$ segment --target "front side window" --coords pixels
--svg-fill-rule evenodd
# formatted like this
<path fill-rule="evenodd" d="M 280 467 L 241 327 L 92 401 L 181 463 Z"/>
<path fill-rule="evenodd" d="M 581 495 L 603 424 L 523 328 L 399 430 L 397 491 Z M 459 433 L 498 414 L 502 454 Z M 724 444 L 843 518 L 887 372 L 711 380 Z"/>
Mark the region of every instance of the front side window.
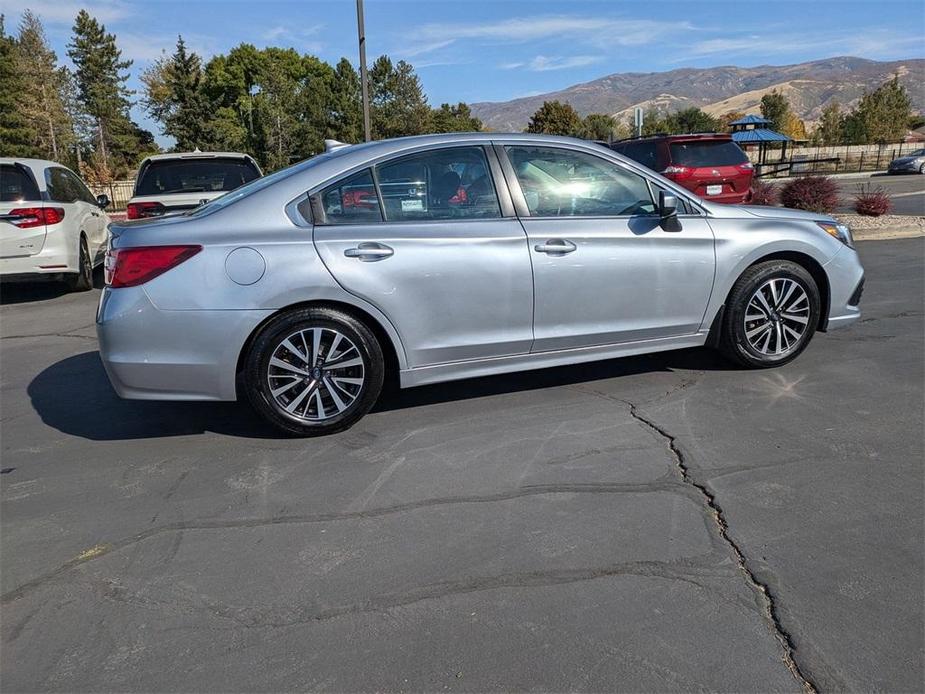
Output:
<path fill-rule="evenodd" d="M 376 170 L 386 221 L 420 221 L 468 218 L 497 218 L 501 216 L 499 205 L 484 149 L 480 145 L 433 150 L 408 156 L 379 165 Z"/>
<path fill-rule="evenodd" d="M 382 221 L 381 208 L 379 200 L 370 170 L 367 169 L 326 189 L 320 196 L 324 217 L 324 224 L 357 224 Z"/>
<path fill-rule="evenodd" d="M 57 202 L 68 203 L 76 202 L 80 197 L 79 191 L 70 178 L 67 171 L 61 168 L 53 167 L 45 170 L 46 185 L 50 199 Z"/>
<path fill-rule="evenodd" d="M 181 193 L 212 192 L 228 192 L 260 177 L 260 173 L 255 164 L 248 159 L 215 157 L 217 158 L 201 158 L 154 160 L 145 166 L 136 185 L 135 195 L 148 196 Z"/>
<path fill-rule="evenodd" d="M 616 164 L 583 152 L 558 148 L 525 146 L 507 146 L 506 150 L 514 168 L 531 216 L 629 216 L 654 214 L 656 209 L 645 178 Z"/>
<path fill-rule="evenodd" d="M 64 176 L 68 181 L 70 186 L 76 193 L 78 199 L 91 204 L 96 204 L 96 199 L 83 182 L 77 175 L 70 171 L 64 170 Z"/>

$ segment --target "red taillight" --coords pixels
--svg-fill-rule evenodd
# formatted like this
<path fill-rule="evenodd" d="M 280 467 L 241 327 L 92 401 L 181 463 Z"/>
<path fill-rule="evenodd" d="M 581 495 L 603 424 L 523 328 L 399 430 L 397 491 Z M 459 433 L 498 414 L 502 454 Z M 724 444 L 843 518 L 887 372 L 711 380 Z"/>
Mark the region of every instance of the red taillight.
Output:
<path fill-rule="evenodd" d="M 19 218 L 10 220 L 13 224 L 20 228 L 32 228 L 44 225 L 51 225 L 59 223 L 63 220 L 65 213 L 64 208 L 50 207 L 45 208 L 20 208 L 11 210 L 7 215 Z"/>
<path fill-rule="evenodd" d="M 166 246 L 133 247 L 108 251 L 105 263 L 105 278 L 108 285 L 114 288 L 137 286 L 153 279 L 190 258 L 202 250 L 200 245 L 174 245 Z"/>
<path fill-rule="evenodd" d="M 663 175 L 673 180 L 679 180 L 687 178 L 692 175 L 694 169 L 682 166 L 671 165 L 662 171 Z"/>
<path fill-rule="evenodd" d="M 165 207 L 161 203 L 155 202 L 139 202 L 127 204 L 127 219 L 138 219 L 163 215 L 165 211 Z"/>
<path fill-rule="evenodd" d="M 743 171 L 749 172 L 753 171 L 754 167 L 752 163 L 750 161 L 746 161 L 748 162 L 743 163 L 738 166 L 739 169 Z"/>

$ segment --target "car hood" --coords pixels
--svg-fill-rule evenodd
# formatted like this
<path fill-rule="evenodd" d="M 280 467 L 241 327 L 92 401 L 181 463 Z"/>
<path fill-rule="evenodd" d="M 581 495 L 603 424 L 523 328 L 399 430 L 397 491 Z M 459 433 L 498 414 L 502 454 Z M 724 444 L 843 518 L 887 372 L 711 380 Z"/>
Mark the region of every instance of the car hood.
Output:
<path fill-rule="evenodd" d="M 905 156 L 907 157 L 902 157 L 892 160 L 891 165 L 898 164 L 908 164 L 924 157 L 918 156 Z"/>
<path fill-rule="evenodd" d="M 742 217 L 743 214 L 761 218 L 802 220 L 809 221 L 835 221 L 827 214 L 774 206 L 723 205 L 711 204 L 710 209 L 714 216 L 726 218 L 733 217 Z"/>

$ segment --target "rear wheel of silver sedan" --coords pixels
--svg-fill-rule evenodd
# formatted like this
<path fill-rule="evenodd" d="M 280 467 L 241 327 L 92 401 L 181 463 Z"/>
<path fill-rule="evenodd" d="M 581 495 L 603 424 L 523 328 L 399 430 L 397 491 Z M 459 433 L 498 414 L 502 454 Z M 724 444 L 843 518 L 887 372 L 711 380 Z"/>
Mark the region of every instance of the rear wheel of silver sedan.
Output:
<path fill-rule="evenodd" d="M 288 312 L 271 321 L 256 338 L 246 358 L 244 382 L 248 397 L 257 411 L 278 428 L 297 435 L 310 436 L 334 433 L 348 428 L 368 412 L 378 398 L 384 378 L 384 361 L 381 348 L 372 332 L 360 321 L 350 315 L 328 308 L 307 308 Z"/>
<path fill-rule="evenodd" d="M 723 321 L 722 351 L 730 358 L 746 367 L 763 368 L 785 364 L 798 356 L 811 340 L 820 316 L 820 300 L 818 288 L 813 278 L 805 268 L 791 261 L 775 260 L 758 264 L 750 268 L 738 279 L 730 293 Z"/>

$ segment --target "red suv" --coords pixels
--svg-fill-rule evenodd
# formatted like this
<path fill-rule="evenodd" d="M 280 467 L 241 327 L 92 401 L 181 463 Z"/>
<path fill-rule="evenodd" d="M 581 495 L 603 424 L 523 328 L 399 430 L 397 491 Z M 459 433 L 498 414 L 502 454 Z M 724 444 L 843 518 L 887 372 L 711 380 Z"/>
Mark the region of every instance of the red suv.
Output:
<path fill-rule="evenodd" d="M 712 134 L 658 135 L 622 140 L 610 145 L 612 149 L 658 172 L 706 200 L 723 203 L 743 203 L 750 197 L 750 190 L 754 172 L 752 164 L 739 146 L 734 142 L 729 134 L 711 133 Z"/>

